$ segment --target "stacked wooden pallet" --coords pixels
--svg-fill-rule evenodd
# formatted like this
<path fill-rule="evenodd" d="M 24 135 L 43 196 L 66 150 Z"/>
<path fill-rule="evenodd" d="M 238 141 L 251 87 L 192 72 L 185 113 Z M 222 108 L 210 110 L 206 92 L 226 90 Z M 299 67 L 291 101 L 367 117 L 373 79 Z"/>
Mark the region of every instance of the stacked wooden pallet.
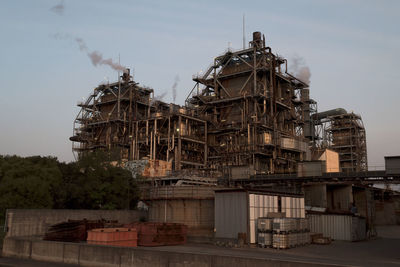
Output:
<path fill-rule="evenodd" d="M 311 233 L 311 240 L 313 244 L 317 244 L 324 245 L 330 244 L 332 240 L 328 237 L 324 237 L 322 233 Z"/>

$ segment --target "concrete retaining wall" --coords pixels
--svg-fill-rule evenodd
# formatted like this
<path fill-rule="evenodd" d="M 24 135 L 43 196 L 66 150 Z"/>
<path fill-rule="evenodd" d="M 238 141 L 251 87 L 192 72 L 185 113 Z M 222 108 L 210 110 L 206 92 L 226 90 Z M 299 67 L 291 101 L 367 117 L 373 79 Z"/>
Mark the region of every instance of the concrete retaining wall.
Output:
<path fill-rule="evenodd" d="M 400 197 L 396 196 L 391 199 L 382 201 L 383 200 L 375 200 L 374 203 L 376 213 L 375 216 L 375 224 L 378 225 L 393 225 L 397 224 L 400 225 Z"/>
<path fill-rule="evenodd" d="M 165 222 L 182 223 L 188 226 L 188 236 L 196 236 L 211 237 L 213 236 L 214 222 L 214 199 L 167 199 L 163 200 L 151 200 L 149 203 L 149 221 L 156 222 Z"/>
<path fill-rule="evenodd" d="M 211 267 L 253 266 L 267 266 L 327 266 L 310 262 L 293 262 L 281 260 L 262 259 L 214 255 L 202 253 L 191 253 L 164 251 L 153 248 L 145 248 L 141 247 L 135 248 L 111 247 L 81 243 L 69 243 L 46 241 L 16 237 L 9 237 L 4 240 L 3 253 L 3 257 L 14 257 L 55 262 L 71 263 L 89 267 L 124 267 L 131 266 L 150 267 L 157 266 L 162 267 L 166 266 L 170 267 L 197 266 Z"/>
<path fill-rule="evenodd" d="M 142 217 L 147 218 L 147 212 L 127 210 L 61 210 L 39 209 L 9 209 L 6 213 L 6 225 L 8 229 L 6 237 L 26 236 L 43 235 L 51 225 L 71 219 L 72 220 L 82 220 L 80 219 L 97 220 L 101 219 L 110 220 L 118 220 L 119 223 L 130 223 L 138 220 Z"/>

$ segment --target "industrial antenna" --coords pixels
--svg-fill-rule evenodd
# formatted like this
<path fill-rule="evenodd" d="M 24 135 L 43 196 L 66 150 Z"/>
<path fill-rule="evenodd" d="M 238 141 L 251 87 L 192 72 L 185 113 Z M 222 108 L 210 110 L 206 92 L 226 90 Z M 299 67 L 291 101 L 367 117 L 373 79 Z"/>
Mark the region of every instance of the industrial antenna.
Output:
<path fill-rule="evenodd" d="M 243 49 L 245 49 L 245 15 L 243 12 Z"/>
<path fill-rule="evenodd" d="M 121 88 L 120 73 L 118 69 L 118 91 L 117 104 L 118 120 L 120 117 L 120 102 Z M 118 63 L 120 66 L 120 52 L 118 55 Z"/>

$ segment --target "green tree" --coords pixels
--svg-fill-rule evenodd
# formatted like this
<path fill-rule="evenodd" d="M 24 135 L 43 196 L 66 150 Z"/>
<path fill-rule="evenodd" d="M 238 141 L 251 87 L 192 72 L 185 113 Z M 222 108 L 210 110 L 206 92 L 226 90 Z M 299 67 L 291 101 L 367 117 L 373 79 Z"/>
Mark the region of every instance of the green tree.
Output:
<path fill-rule="evenodd" d="M 16 156 L 2 156 L 0 159 L 0 208 L 1 216 L 4 216 L 5 209 L 12 208 L 52 208 L 54 204 L 57 191 L 62 180 L 62 175 L 59 168 L 57 159 L 52 157 L 42 157 L 38 156 L 23 158 Z"/>
<path fill-rule="evenodd" d="M 65 190 L 63 195 L 64 201 L 64 208 L 104 209 L 121 209 L 134 208 L 138 200 L 138 191 L 136 183 L 132 178 L 131 172 L 120 167 L 110 164 L 108 156 L 105 152 L 98 151 L 82 156 L 77 162 L 66 164 L 60 164 L 60 168 L 63 175 L 63 184 L 62 186 Z"/>
<path fill-rule="evenodd" d="M 136 207 L 138 199 L 138 188 L 135 180 L 133 180 L 131 172 L 110 163 L 110 156 L 104 152 L 94 152 L 83 156 L 78 162 L 64 163 L 58 162 L 56 158 L 35 156 L 24 158 L 16 156 L 0 156 L 0 221 L 4 218 L 5 210 L 12 208 L 55 208 L 60 209 L 64 208 L 73 209 L 124 209 Z"/>

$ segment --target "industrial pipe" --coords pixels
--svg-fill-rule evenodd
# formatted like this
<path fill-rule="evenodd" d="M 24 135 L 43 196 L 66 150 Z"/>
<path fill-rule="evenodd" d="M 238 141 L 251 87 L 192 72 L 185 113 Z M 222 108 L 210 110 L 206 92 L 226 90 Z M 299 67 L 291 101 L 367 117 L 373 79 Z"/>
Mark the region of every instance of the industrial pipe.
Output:
<path fill-rule="evenodd" d="M 312 119 L 315 120 L 321 120 L 331 116 L 335 116 L 340 115 L 347 114 L 347 111 L 345 109 L 341 108 L 337 108 L 335 109 L 334 109 L 322 112 L 317 113 L 312 115 Z"/>

